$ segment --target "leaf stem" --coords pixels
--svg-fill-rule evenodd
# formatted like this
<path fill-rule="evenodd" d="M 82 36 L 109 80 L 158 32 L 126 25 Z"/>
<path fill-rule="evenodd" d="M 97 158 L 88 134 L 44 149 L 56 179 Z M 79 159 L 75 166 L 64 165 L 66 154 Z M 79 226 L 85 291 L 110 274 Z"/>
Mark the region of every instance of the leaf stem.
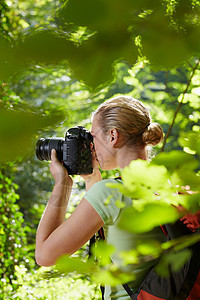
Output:
<path fill-rule="evenodd" d="M 166 144 L 167 139 L 169 136 L 171 132 L 176 119 L 177 115 L 179 112 L 183 103 L 185 95 L 187 92 L 190 86 L 191 82 L 192 79 L 195 73 L 195 72 L 199 65 L 200 59 L 198 59 L 198 60 L 192 71 L 191 75 L 187 83 L 187 85 L 182 95 L 182 98 L 174 114 L 174 116 L 171 124 L 168 130 L 164 139 L 162 147 L 160 151 L 161 152 L 163 152 Z"/>

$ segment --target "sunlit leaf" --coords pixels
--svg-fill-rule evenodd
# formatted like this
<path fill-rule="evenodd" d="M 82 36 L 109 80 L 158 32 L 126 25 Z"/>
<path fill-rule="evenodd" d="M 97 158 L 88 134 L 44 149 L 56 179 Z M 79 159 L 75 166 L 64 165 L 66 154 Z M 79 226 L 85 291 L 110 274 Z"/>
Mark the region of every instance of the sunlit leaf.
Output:
<path fill-rule="evenodd" d="M 153 229 L 154 227 L 162 225 L 166 223 L 175 222 L 178 218 L 179 216 L 177 210 L 173 207 L 168 205 L 153 203 L 149 204 L 146 204 L 141 212 L 132 207 L 126 208 L 122 213 L 120 217 L 118 226 L 122 229 L 125 230 L 136 233 L 140 233 L 147 232 Z"/>
<path fill-rule="evenodd" d="M 155 240 L 151 240 L 153 241 L 148 241 L 148 243 L 146 242 L 140 243 L 137 247 L 138 252 L 142 255 L 145 256 L 152 256 L 154 258 L 158 257 L 162 252 L 161 246 L 159 242 Z"/>
<path fill-rule="evenodd" d="M 105 285 L 106 284 L 113 286 L 126 282 L 133 280 L 135 278 L 133 274 L 129 274 L 125 273 L 119 269 L 115 265 L 111 264 L 107 267 L 107 269 L 100 268 L 95 264 L 93 259 L 85 261 L 78 257 L 69 257 L 65 255 L 65 256 L 62 257 L 58 259 L 56 266 L 57 270 L 61 273 L 65 273 L 66 274 L 70 273 L 75 272 L 78 274 L 86 274 L 90 276 L 94 282 Z"/>
<path fill-rule="evenodd" d="M 132 196 L 132 191 L 130 190 L 126 187 L 125 187 L 123 183 L 107 183 L 106 186 L 111 188 L 115 188 L 117 189 L 123 194 L 127 196 Z"/>
<path fill-rule="evenodd" d="M 195 213 L 200 209 L 200 193 L 198 190 L 198 192 L 191 193 L 184 196 L 184 200 L 183 205 L 188 211 Z M 199 190 L 199 186 L 196 188 Z"/>
<path fill-rule="evenodd" d="M 99 260 L 101 265 L 104 266 L 109 265 L 111 261 L 111 254 L 113 254 L 115 250 L 114 246 L 104 243 L 106 242 L 100 241 L 92 248 L 92 254 Z"/>
<path fill-rule="evenodd" d="M 131 249 L 133 250 L 125 251 L 121 251 L 119 255 L 122 260 L 124 265 L 131 264 L 135 264 L 139 263 L 138 252 L 136 249 Z"/>
<path fill-rule="evenodd" d="M 70 257 L 66 255 L 64 255 L 57 260 L 56 267 L 60 273 L 68 273 L 75 272 L 78 274 L 92 274 L 92 273 L 97 271 L 97 267 L 93 260 L 84 261 L 79 257 Z"/>
<path fill-rule="evenodd" d="M 119 200 L 117 200 L 116 202 L 115 200 L 115 204 L 119 209 L 120 207 L 120 209 L 125 207 L 127 205 L 125 203 Z"/>
<path fill-rule="evenodd" d="M 183 186 L 189 186 L 191 190 L 195 191 L 199 191 L 200 180 L 200 176 L 195 172 L 191 170 L 185 171 L 187 170 L 183 168 L 178 171 L 179 178 L 181 179 L 181 182 Z"/>
<path fill-rule="evenodd" d="M 144 186 L 151 187 L 151 189 L 155 188 L 154 193 L 158 189 L 164 185 L 166 185 L 167 179 L 167 169 L 163 166 L 159 166 L 149 165 L 147 161 L 138 160 L 136 161 L 132 161 L 130 165 L 129 166 L 124 168 L 122 172 L 122 177 L 124 185 L 130 190 L 132 191 L 136 191 L 138 186 L 140 185 Z"/>
<path fill-rule="evenodd" d="M 166 242 L 161 244 L 161 248 L 164 250 L 170 250 L 168 249 L 172 248 L 176 251 L 178 251 L 183 250 L 183 249 L 193 245 L 200 241 L 200 235 L 198 233 L 194 233 L 194 234 L 187 235 L 178 237 L 178 238 L 170 240 Z"/>
<path fill-rule="evenodd" d="M 194 169 L 197 165 L 197 162 L 193 155 L 188 154 L 183 152 L 183 151 L 174 150 L 168 153 L 163 153 L 165 152 L 160 153 L 152 160 L 152 164 L 163 165 L 172 170 L 179 169 L 177 168 L 181 168 L 185 165 L 187 165 L 187 169 L 188 168 Z"/>
<path fill-rule="evenodd" d="M 94 275 L 92 278 L 96 283 L 99 283 L 103 285 L 107 285 L 114 286 L 132 281 L 135 279 L 135 275 L 133 274 L 124 273 L 115 266 L 113 265 L 112 264 L 108 270 L 103 270 L 103 269 L 99 272 L 95 274 Z"/>
<path fill-rule="evenodd" d="M 200 154 L 200 136 L 199 132 L 192 132 L 188 133 L 182 133 L 179 139 L 179 143 L 184 147 L 187 147 L 199 154 Z"/>

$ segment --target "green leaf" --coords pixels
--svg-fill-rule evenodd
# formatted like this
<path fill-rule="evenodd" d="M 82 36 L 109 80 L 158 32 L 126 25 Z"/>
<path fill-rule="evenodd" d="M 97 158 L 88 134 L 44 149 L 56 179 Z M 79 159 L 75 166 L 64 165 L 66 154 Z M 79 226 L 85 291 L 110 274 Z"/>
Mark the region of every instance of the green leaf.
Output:
<path fill-rule="evenodd" d="M 179 251 L 185 249 L 183 248 L 189 247 L 195 244 L 200 241 L 200 235 L 197 233 L 196 233 L 188 235 L 179 237 L 161 244 L 161 248 L 164 250 L 170 250 L 171 248 L 175 251 Z"/>
<path fill-rule="evenodd" d="M 168 253 L 164 254 L 161 260 L 157 266 L 156 265 L 156 270 L 160 276 L 167 277 L 170 275 L 169 268 L 169 267 L 175 272 L 181 269 L 184 265 L 190 258 L 192 253 L 191 252 L 189 249 L 187 249 L 177 252 Z"/>
<path fill-rule="evenodd" d="M 79 0 L 69 1 L 64 5 L 63 5 L 58 13 L 58 17 L 62 20 L 63 24 L 75 24 L 76 26 L 87 26 L 94 34 L 82 45 L 75 50 L 69 60 L 70 65 L 76 78 L 84 82 L 94 89 L 104 83 L 112 80 L 114 76 L 114 71 L 113 66 L 117 60 L 124 60 L 130 63 L 135 63 L 137 59 L 138 53 L 131 34 L 128 29 L 131 24 L 132 14 L 135 8 L 131 0 L 125 0 L 125 3 L 123 2 L 111 0 L 111 2 L 99 0 L 95 1 L 87 0 L 84 3 Z"/>
<path fill-rule="evenodd" d="M 141 19 L 138 23 L 135 32 L 136 34 L 141 35 L 142 39 L 143 50 L 143 54 L 150 60 L 151 64 L 157 68 L 167 70 L 171 68 L 179 65 L 188 58 L 192 56 L 192 50 L 188 46 L 186 40 L 186 34 L 183 30 L 178 32 L 171 26 L 170 19 L 166 15 L 164 9 L 157 9 L 147 18 Z"/>
<path fill-rule="evenodd" d="M 128 28 L 132 19 L 133 14 L 138 7 L 138 3 L 134 3 L 133 1 L 129 0 L 124 0 L 124 2 L 113 0 L 108 1 L 104 0 L 96 0 L 95 2 L 91 0 L 85 0 L 84 2 L 80 0 L 69 0 L 62 6 L 58 13 L 58 17 L 64 22 L 68 24 L 72 23 L 77 25 L 86 26 L 91 29 L 96 31 L 107 30 L 111 28 L 116 28 L 116 32 L 120 28 Z M 118 21 L 120 17 L 120 22 Z"/>
<path fill-rule="evenodd" d="M 69 257 L 65 255 L 58 259 L 56 266 L 56 270 L 57 269 L 59 273 L 63 273 L 67 274 L 70 273 L 75 272 L 78 274 L 85 274 L 91 276 L 92 280 L 97 283 L 105 285 L 106 284 L 113 286 L 133 280 L 135 278 L 133 274 L 128 274 L 123 272 L 114 265 L 112 264 L 107 267 L 107 269 L 100 268 L 94 263 L 93 259 L 87 261 L 83 261 L 81 258 L 75 257 Z M 101 253 L 103 255 L 102 250 Z"/>
<path fill-rule="evenodd" d="M 186 132 L 188 133 L 183 133 L 180 135 L 179 142 L 181 146 L 186 147 L 194 151 L 196 152 L 194 153 L 200 154 L 200 133 L 198 132 Z"/>
<path fill-rule="evenodd" d="M 154 258 L 155 258 L 159 257 L 162 252 L 161 246 L 159 242 L 155 240 L 151 240 L 153 241 L 143 242 L 137 246 L 137 249 L 140 254 L 144 256 L 150 256 Z"/>
<path fill-rule="evenodd" d="M 6 81 L 13 75 L 23 68 L 25 63 L 21 56 L 21 53 L 17 51 L 15 47 L 8 42 L 8 40 L 2 37 L 0 37 L 0 79 Z"/>
<path fill-rule="evenodd" d="M 116 200 L 118 201 L 115 201 L 115 205 L 119 208 L 120 208 L 120 209 L 125 207 L 127 205 L 125 203 L 120 200 Z"/>
<path fill-rule="evenodd" d="M 83 261 L 81 258 L 77 257 L 70 257 L 66 255 L 64 255 L 57 260 L 56 267 L 60 273 L 68 273 L 75 272 L 79 274 L 92 274 L 92 273 L 97 271 L 97 267 L 93 260 Z"/>
<path fill-rule="evenodd" d="M 96 283 L 104 285 L 116 286 L 121 284 L 126 283 L 135 279 L 135 275 L 133 274 L 124 273 L 115 266 L 113 265 L 112 264 L 108 270 L 103 270 L 103 269 L 99 272 L 95 274 L 94 275 L 92 278 Z"/>
<path fill-rule="evenodd" d="M 61 34 L 51 30 L 46 30 L 42 29 L 44 30 L 39 30 L 31 32 L 25 36 L 24 41 L 20 43 L 19 47 L 19 51 L 23 56 L 27 62 L 31 63 L 33 62 L 37 63 L 50 64 L 55 64 L 62 61 L 67 59 L 72 56 L 75 50 L 76 46 L 70 41 L 66 38 L 69 38 L 64 32 Z"/>
<path fill-rule="evenodd" d="M 172 170 L 179 169 L 187 165 L 187 168 L 189 168 L 193 169 L 197 167 L 197 162 L 193 155 L 188 154 L 182 151 L 174 150 L 168 153 L 163 153 L 165 152 L 160 153 L 152 160 L 151 164 L 162 165 L 163 165 L 169 169 Z"/>
<path fill-rule="evenodd" d="M 193 213 L 196 213 L 200 208 L 200 193 L 199 191 L 197 192 L 191 193 L 184 195 L 184 199 L 183 206 L 189 211 Z M 199 190 L 199 183 L 198 186 L 195 188 Z M 193 183 L 192 184 L 193 186 Z"/>
<path fill-rule="evenodd" d="M 129 231 L 135 233 L 142 233 L 147 232 L 153 229 L 154 227 L 162 225 L 166 223 L 168 223 L 175 222 L 178 218 L 179 216 L 177 211 L 174 207 L 167 205 L 163 204 L 152 203 L 144 205 L 144 206 L 142 211 L 139 211 L 132 207 L 126 208 L 122 213 L 120 217 L 118 225 L 121 229 Z"/>
<path fill-rule="evenodd" d="M 131 249 L 133 250 L 125 251 L 121 251 L 119 255 L 119 256 L 122 260 L 123 261 L 123 265 L 134 264 L 135 264 L 139 263 L 138 252 L 136 249 Z"/>
<path fill-rule="evenodd" d="M 151 187 L 152 191 L 154 188 L 154 192 L 158 189 L 166 185 L 167 181 L 167 170 L 164 166 L 160 166 L 150 165 L 147 161 L 139 160 L 135 160 L 137 161 L 132 161 L 129 166 L 124 168 L 122 172 L 122 179 L 124 184 L 129 190 L 134 192 L 137 191 L 138 186 L 147 187 Z"/>
<path fill-rule="evenodd" d="M 115 250 L 114 246 L 104 243 L 106 242 L 100 241 L 97 244 L 92 247 L 92 254 L 99 260 L 101 265 L 104 266 L 109 265 L 111 261 L 110 256 L 111 258 L 111 254 L 113 254 Z"/>
<path fill-rule="evenodd" d="M 188 186 L 193 191 L 199 191 L 200 180 L 200 176 L 195 172 L 191 170 L 188 170 L 184 168 L 182 168 L 177 172 L 179 177 L 181 181 L 182 186 Z"/>
<path fill-rule="evenodd" d="M 23 157 L 29 153 L 33 151 L 33 146 L 35 149 L 35 145 L 33 145 L 33 139 L 39 130 L 48 126 L 52 126 L 59 121 L 63 120 L 64 115 L 60 113 L 46 117 L 36 113 L 22 111 L 6 110 L 2 110 L 0 113 L 0 138 L 2 145 L 0 149 L 0 162 L 10 161 L 14 161 L 19 156 Z"/>
<path fill-rule="evenodd" d="M 107 14 L 107 7 L 105 2 L 100 0 L 95 1 L 89 0 L 84 1 L 76 0 L 73 1 L 69 0 L 62 6 L 57 15 L 60 19 L 69 24 L 72 23 L 83 26 L 89 26 L 90 28 L 94 28 L 96 29 L 98 22 L 102 22 Z"/>
<path fill-rule="evenodd" d="M 121 60 L 125 60 L 131 62 L 131 63 L 136 62 L 137 56 L 137 52 L 129 33 L 125 31 L 115 32 L 111 32 L 107 31 L 109 32 L 97 33 L 81 46 L 74 49 L 73 55 L 70 57 L 68 57 L 70 67 L 71 67 L 74 74 L 77 79 L 81 80 L 94 89 L 104 83 L 112 80 L 114 76 L 114 66 L 115 62 Z"/>

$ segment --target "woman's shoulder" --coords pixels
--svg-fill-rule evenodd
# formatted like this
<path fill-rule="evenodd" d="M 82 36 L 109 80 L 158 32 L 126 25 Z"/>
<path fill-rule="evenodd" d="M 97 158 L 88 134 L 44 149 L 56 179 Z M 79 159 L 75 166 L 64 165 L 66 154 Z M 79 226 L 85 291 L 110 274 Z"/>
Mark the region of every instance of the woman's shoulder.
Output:
<path fill-rule="evenodd" d="M 103 188 L 107 189 L 114 188 L 114 185 L 118 183 L 119 182 L 117 178 L 117 181 L 116 178 L 110 178 L 106 179 L 102 179 L 102 180 L 97 182 L 93 185 L 95 189 L 96 188 Z"/>

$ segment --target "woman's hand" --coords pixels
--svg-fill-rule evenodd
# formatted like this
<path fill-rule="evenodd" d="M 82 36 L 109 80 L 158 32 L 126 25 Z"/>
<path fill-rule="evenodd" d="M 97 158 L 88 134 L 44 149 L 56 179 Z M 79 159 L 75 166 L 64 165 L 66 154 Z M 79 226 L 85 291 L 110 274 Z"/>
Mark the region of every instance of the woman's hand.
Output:
<path fill-rule="evenodd" d="M 71 185 L 72 187 L 73 182 L 72 178 L 69 175 L 66 169 L 60 162 L 57 158 L 57 154 L 55 149 L 52 149 L 51 154 L 51 158 L 50 169 L 51 173 L 54 178 L 55 182 L 55 185 L 60 184 L 67 184 L 68 186 Z"/>
<path fill-rule="evenodd" d="M 93 143 L 91 146 L 92 157 L 92 161 L 93 171 L 91 174 L 85 175 L 81 175 L 81 176 L 85 181 L 86 187 L 86 191 L 90 189 L 93 184 L 97 182 L 102 180 L 101 173 L 99 169 L 99 163 L 97 159 L 95 149 L 93 147 Z"/>

